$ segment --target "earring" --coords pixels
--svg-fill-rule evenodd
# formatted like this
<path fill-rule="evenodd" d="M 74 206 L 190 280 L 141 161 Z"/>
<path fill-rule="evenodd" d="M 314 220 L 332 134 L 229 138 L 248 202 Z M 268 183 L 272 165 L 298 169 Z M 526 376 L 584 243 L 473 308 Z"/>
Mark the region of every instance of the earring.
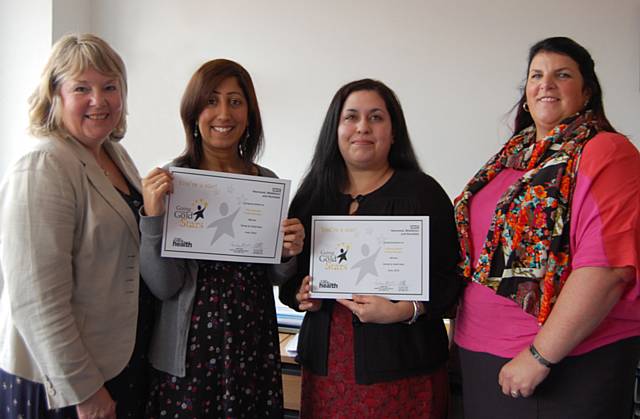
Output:
<path fill-rule="evenodd" d="M 528 113 L 530 112 L 529 109 L 527 102 L 525 101 L 522 106 L 523 110 Z"/>
<path fill-rule="evenodd" d="M 244 157 L 246 153 L 247 148 L 247 144 L 250 136 L 249 128 L 247 127 L 245 134 L 245 135 L 240 141 L 238 145 L 238 151 L 240 155 Z"/>
<path fill-rule="evenodd" d="M 193 135 L 194 139 L 198 139 L 200 136 L 197 120 L 194 124 Z"/>

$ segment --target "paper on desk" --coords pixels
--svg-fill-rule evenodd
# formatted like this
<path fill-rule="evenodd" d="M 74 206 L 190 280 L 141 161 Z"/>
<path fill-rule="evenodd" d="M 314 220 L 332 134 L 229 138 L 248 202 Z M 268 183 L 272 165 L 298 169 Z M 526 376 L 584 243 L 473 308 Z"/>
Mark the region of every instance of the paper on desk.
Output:
<path fill-rule="evenodd" d="M 285 348 L 287 354 L 293 356 L 297 355 L 297 348 L 299 333 L 298 333 L 293 336 L 293 337 L 289 339 Z"/>
<path fill-rule="evenodd" d="M 278 294 L 278 287 L 274 285 L 274 296 L 276 312 L 277 319 L 278 325 L 283 326 L 290 326 L 298 328 L 301 326 L 305 313 L 303 312 L 298 312 L 283 304 L 279 301 Z"/>

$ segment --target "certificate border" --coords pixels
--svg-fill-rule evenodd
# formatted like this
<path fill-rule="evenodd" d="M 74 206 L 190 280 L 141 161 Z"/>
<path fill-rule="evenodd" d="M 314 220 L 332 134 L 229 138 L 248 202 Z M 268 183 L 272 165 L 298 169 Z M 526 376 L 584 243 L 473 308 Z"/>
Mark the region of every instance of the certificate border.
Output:
<path fill-rule="evenodd" d="M 172 194 L 169 194 L 167 199 L 164 224 L 163 229 L 163 240 L 161 254 L 165 252 L 167 257 L 182 257 L 192 259 L 199 259 L 194 255 L 215 255 L 217 261 L 231 261 L 238 262 L 243 261 L 251 263 L 267 263 L 276 264 L 280 263 L 281 252 L 282 244 L 279 245 L 279 237 L 281 233 L 279 229 L 277 231 L 275 254 L 271 255 L 252 255 L 248 256 L 240 255 L 230 255 L 226 253 L 205 252 L 197 251 L 166 249 L 169 211 L 171 204 Z M 238 174 L 227 174 L 229 173 L 174 167 L 170 167 L 169 172 L 174 173 L 217 178 L 222 178 L 278 185 L 283 186 L 283 191 L 279 216 L 281 221 L 284 213 L 286 215 L 287 202 L 286 204 L 289 191 L 289 182 L 285 179 L 262 177 Z"/>
<path fill-rule="evenodd" d="M 314 270 L 315 230 L 317 221 L 340 221 L 352 223 L 361 221 L 365 222 L 378 221 L 391 222 L 395 221 L 402 222 L 412 221 L 420 223 L 421 229 L 420 252 L 424 255 L 425 232 L 424 225 L 426 219 L 428 227 L 430 220 L 430 216 L 395 216 L 391 215 L 385 216 L 312 216 L 311 240 L 310 245 L 310 261 L 309 274 L 313 277 Z M 422 300 L 425 293 L 424 284 L 421 280 L 420 285 L 420 292 L 401 293 L 369 292 L 362 295 L 377 295 L 389 298 L 393 300 L 408 299 L 415 297 Z M 329 298 L 351 298 L 353 293 L 330 291 L 311 291 L 311 296 L 317 298 L 325 298 L 319 296 L 329 296 Z M 423 257 L 420 267 L 420 272 L 423 279 L 425 271 L 425 262 Z M 428 301 L 431 296 L 427 288 L 428 299 L 423 301 Z M 426 270 L 429 268 L 427 259 Z"/>

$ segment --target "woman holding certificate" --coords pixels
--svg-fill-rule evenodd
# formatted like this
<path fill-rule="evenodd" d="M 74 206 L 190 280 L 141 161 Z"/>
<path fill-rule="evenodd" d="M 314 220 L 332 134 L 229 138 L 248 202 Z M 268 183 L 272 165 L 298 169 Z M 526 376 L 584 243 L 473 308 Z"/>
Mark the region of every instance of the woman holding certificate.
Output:
<path fill-rule="evenodd" d="M 265 418 L 281 417 L 283 400 L 280 370 L 279 342 L 272 287 L 278 268 L 286 269 L 288 265 L 271 265 L 205 260 L 166 258 L 160 257 L 163 227 L 164 197 L 173 190 L 172 175 L 167 171 L 156 167 L 143 181 L 144 208 L 140 225 L 142 234 L 141 268 L 153 293 L 162 301 L 153 333 L 150 357 L 153 367 L 151 390 L 147 411 L 147 417 L 204 417 Z M 181 116 L 186 136 L 186 151 L 172 162 L 172 166 L 240 174 L 275 177 L 272 171 L 253 163 L 263 143 L 262 122 L 253 83 L 247 71 L 234 61 L 219 59 L 204 63 L 192 77 L 183 95 L 181 106 Z M 299 220 L 284 220 L 282 228 L 285 234 L 283 256 L 288 257 L 298 254 L 302 249 L 304 231 Z"/>
<path fill-rule="evenodd" d="M 290 216 L 300 218 L 308 232 L 312 215 L 379 215 L 430 216 L 430 255 L 430 301 L 392 301 L 376 296 L 354 295 L 352 300 L 311 299 L 310 294 L 309 260 L 310 242 L 306 240 L 296 275 L 280 287 L 280 299 L 294 309 L 307 312 L 299 336 L 298 360 L 303 367 L 301 417 L 395 417 L 400 412 L 409 417 L 443 418 L 446 412 L 448 392 L 446 364 L 448 356 L 448 340 L 442 317 L 456 302 L 461 282 L 455 271 L 458 255 L 452 205 L 445 192 L 435 180 L 421 171 L 413 151 L 401 106 L 394 93 L 380 81 L 365 79 L 347 84 L 338 90 L 329 106 L 310 167 L 290 207 Z"/>
<path fill-rule="evenodd" d="M 460 266 L 469 282 L 464 293 L 457 320 L 455 338 L 460 349 L 465 417 L 470 418 L 631 418 L 634 375 L 640 351 L 640 155 L 630 140 L 615 131 L 604 114 L 602 92 L 589 51 L 569 38 L 557 37 L 540 41 L 530 49 L 526 80 L 517 108 L 514 132 L 503 148 L 476 173 L 456 201 L 456 218 L 464 259 Z"/>

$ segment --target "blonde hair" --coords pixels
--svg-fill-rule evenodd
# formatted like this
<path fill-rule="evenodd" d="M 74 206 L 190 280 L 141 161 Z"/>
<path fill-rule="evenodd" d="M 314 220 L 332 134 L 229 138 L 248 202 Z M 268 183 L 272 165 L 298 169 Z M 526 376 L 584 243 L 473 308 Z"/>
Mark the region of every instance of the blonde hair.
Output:
<path fill-rule="evenodd" d="M 127 92 L 126 71 L 124 63 L 119 55 L 103 39 L 91 34 L 71 34 L 64 36 L 55 43 L 48 61 L 42 73 L 39 85 L 29 99 L 30 108 L 29 113 L 30 124 L 29 129 L 34 136 L 41 137 L 55 136 L 60 137 L 67 134 L 66 130 L 62 124 L 60 88 L 65 80 L 76 77 L 88 69 L 92 69 L 109 76 L 116 77 L 119 81 L 123 107 L 120 119 L 108 138 L 117 142 L 123 137 L 126 131 L 126 119 L 127 109 L 126 102 Z"/>

